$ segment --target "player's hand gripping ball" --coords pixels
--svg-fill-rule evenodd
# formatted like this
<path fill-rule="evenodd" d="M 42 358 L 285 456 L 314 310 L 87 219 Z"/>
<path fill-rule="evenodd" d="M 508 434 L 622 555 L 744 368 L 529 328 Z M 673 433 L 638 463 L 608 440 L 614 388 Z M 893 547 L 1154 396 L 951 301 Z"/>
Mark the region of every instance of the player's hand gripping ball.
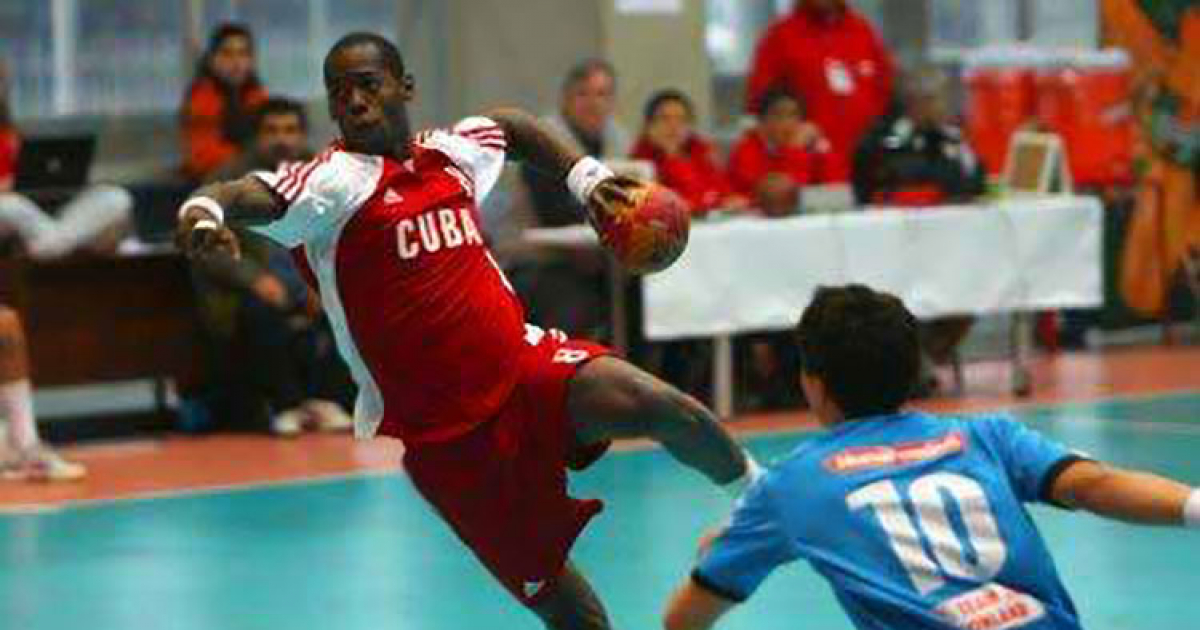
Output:
<path fill-rule="evenodd" d="M 592 193 L 589 206 L 589 218 L 601 241 L 626 271 L 636 275 L 650 274 L 667 269 L 681 256 L 687 245 L 690 229 L 690 213 L 686 203 L 675 193 L 658 184 L 620 176 L 603 180 Z"/>

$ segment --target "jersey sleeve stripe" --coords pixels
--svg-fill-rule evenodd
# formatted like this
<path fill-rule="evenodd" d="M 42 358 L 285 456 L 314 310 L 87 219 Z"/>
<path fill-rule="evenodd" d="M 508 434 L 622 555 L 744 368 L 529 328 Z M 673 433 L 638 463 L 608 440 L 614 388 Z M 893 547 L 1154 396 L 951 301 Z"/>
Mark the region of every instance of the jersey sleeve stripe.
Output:
<path fill-rule="evenodd" d="M 457 135 L 473 140 L 496 139 L 505 140 L 505 135 L 503 131 L 497 127 L 482 129 L 472 130 L 461 132 Z"/>
<path fill-rule="evenodd" d="M 334 153 L 334 148 L 332 147 L 319 154 L 307 163 L 298 163 L 286 185 L 279 188 L 280 193 L 289 204 L 301 194 L 313 172 L 322 165 L 328 162 Z"/>
<path fill-rule="evenodd" d="M 461 136 L 472 137 L 495 136 L 503 137 L 506 134 L 498 127 L 490 127 L 486 128 L 474 129 L 458 132 Z"/>
<path fill-rule="evenodd" d="M 458 130 L 457 133 L 464 135 L 471 135 L 480 133 L 503 132 L 500 126 L 496 124 L 490 124 L 481 126 Z"/>
<path fill-rule="evenodd" d="M 319 163 L 315 160 L 309 162 L 296 172 L 290 180 L 287 186 L 281 189 L 281 194 L 289 203 L 298 197 L 309 177 Z"/>
<path fill-rule="evenodd" d="M 506 144 L 506 139 L 500 136 L 483 136 L 481 137 L 465 137 L 464 139 L 470 142 L 480 143 L 487 142 L 491 142 L 503 144 Z"/>
<path fill-rule="evenodd" d="M 279 167 L 273 188 L 278 192 L 288 185 L 296 170 L 300 163 L 296 162 L 290 162 Z"/>
<path fill-rule="evenodd" d="M 287 176 L 279 182 L 276 188 L 277 192 L 290 203 L 294 196 L 291 191 L 296 185 L 299 179 L 303 174 L 304 170 L 310 165 L 310 162 L 296 162 L 289 165 Z"/>

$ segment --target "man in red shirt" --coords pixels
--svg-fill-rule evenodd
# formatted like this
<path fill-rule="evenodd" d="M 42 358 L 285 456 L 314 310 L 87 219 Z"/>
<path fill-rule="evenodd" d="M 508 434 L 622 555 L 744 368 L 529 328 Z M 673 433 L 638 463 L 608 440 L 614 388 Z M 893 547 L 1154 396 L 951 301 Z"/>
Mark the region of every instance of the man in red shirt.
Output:
<path fill-rule="evenodd" d="M 525 324 L 523 308 L 482 240 L 478 204 L 495 185 L 509 153 L 561 179 L 592 214 L 611 212 L 611 203 L 628 202 L 632 184 L 555 136 L 527 113 L 501 109 L 462 121 L 451 129 L 411 135 L 406 105 L 414 98 L 414 85 L 395 46 L 378 35 L 356 32 L 337 42 L 324 62 L 328 107 L 343 136 L 313 160 L 203 188 L 182 206 L 179 237 L 190 255 L 238 245 L 228 225 L 245 225 L 292 249 L 302 268 L 318 289 L 340 351 L 360 389 L 355 412 L 356 434 L 394 436 L 406 443 L 405 466 L 415 487 L 505 588 L 553 628 L 608 629 L 605 609 L 567 556 L 576 538 L 602 507 L 598 500 L 576 500 L 567 494 L 566 471 L 591 465 L 614 438 L 647 437 L 660 442 L 674 457 L 736 494 L 761 472 L 703 405 L 596 346 Z"/>
<path fill-rule="evenodd" d="M 632 158 L 653 162 L 658 182 L 676 192 L 687 201 L 694 215 L 702 215 L 713 210 L 745 209 L 749 202 L 748 198 L 733 192 L 723 168 L 718 163 L 713 145 L 695 131 L 695 117 L 693 104 L 687 96 L 678 90 L 668 89 L 657 93 L 649 100 L 645 108 L 643 133 L 633 148 Z"/>
<path fill-rule="evenodd" d="M 751 198 L 756 206 L 769 216 L 788 215 L 796 209 L 800 189 L 808 185 L 844 181 L 849 177 L 844 168 L 846 161 L 832 151 L 830 144 L 817 127 L 804 119 L 804 108 L 799 99 L 785 87 L 776 87 L 763 96 L 757 112 L 759 124 L 745 133 L 732 149 L 729 159 L 729 178 L 735 192 Z"/>
<path fill-rule="evenodd" d="M 842 0 L 799 0 L 793 14 L 773 24 L 757 47 L 748 87 L 748 110 L 757 111 L 762 98 L 774 85 L 786 85 L 807 104 L 810 117 L 832 143 L 835 154 L 848 161 L 860 139 L 876 118 L 886 112 L 891 102 L 894 67 L 888 52 L 871 24 Z"/>

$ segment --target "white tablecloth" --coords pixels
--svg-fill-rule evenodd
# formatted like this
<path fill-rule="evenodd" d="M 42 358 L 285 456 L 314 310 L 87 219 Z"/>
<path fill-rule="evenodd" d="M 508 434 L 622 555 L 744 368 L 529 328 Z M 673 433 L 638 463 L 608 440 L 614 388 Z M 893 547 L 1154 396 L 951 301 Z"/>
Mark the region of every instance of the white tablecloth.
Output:
<path fill-rule="evenodd" d="M 695 225 L 686 254 L 669 270 L 646 278 L 644 285 L 645 332 L 652 339 L 707 337 L 751 331 L 788 329 L 793 326 L 818 285 L 859 282 L 900 295 L 918 317 L 1099 306 L 1102 301 L 1101 206 L 1098 200 L 1084 196 L 1010 200 L 991 204 L 922 210 L 883 210 L 771 220 L 735 220 Z"/>

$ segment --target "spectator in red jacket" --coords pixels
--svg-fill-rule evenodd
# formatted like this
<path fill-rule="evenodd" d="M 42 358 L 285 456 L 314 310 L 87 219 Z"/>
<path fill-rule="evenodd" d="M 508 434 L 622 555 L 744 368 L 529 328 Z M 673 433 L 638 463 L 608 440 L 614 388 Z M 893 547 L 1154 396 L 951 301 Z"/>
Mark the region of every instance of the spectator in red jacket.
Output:
<path fill-rule="evenodd" d="M 645 107 L 643 132 L 632 151 L 633 158 L 652 162 L 655 167 L 658 181 L 680 195 L 690 206 L 694 214 L 701 215 L 715 209 L 740 209 L 748 206 L 748 198 L 734 194 L 725 173 L 717 161 L 713 145 L 695 132 L 694 106 L 688 97 L 680 91 L 671 89 L 659 92 L 650 99 Z"/>
<path fill-rule="evenodd" d="M 268 97 L 255 71 L 253 36 L 249 28 L 240 24 L 226 23 L 214 30 L 205 53 L 197 66 L 196 74 L 186 91 L 180 118 L 184 152 L 184 173 L 188 178 L 197 182 L 203 181 L 238 156 L 253 136 L 253 113 Z"/>
<path fill-rule="evenodd" d="M 809 185 L 846 180 L 845 161 L 833 153 L 829 143 L 815 125 L 805 120 L 802 102 L 784 86 L 769 91 L 761 100 L 758 112 L 759 125 L 745 133 L 732 150 L 729 161 L 730 180 L 734 191 L 747 196 L 769 216 L 788 214 L 796 207 L 799 188 Z"/>
<path fill-rule="evenodd" d="M 887 111 L 891 102 L 894 70 L 891 57 L 871 24 L 843 0 L 798 0 L 794 13 L 771 26 L 757 48 L 748 87 L 748 110 L 757 111 L 766 92 L 774 85 L 785 84 L 808 105 L 810 117 L 829 138 L 836 155 L 848 162 L 858 143 L 876 119 Z M 848 163 L 843 169 L 849 171 Z"/>

